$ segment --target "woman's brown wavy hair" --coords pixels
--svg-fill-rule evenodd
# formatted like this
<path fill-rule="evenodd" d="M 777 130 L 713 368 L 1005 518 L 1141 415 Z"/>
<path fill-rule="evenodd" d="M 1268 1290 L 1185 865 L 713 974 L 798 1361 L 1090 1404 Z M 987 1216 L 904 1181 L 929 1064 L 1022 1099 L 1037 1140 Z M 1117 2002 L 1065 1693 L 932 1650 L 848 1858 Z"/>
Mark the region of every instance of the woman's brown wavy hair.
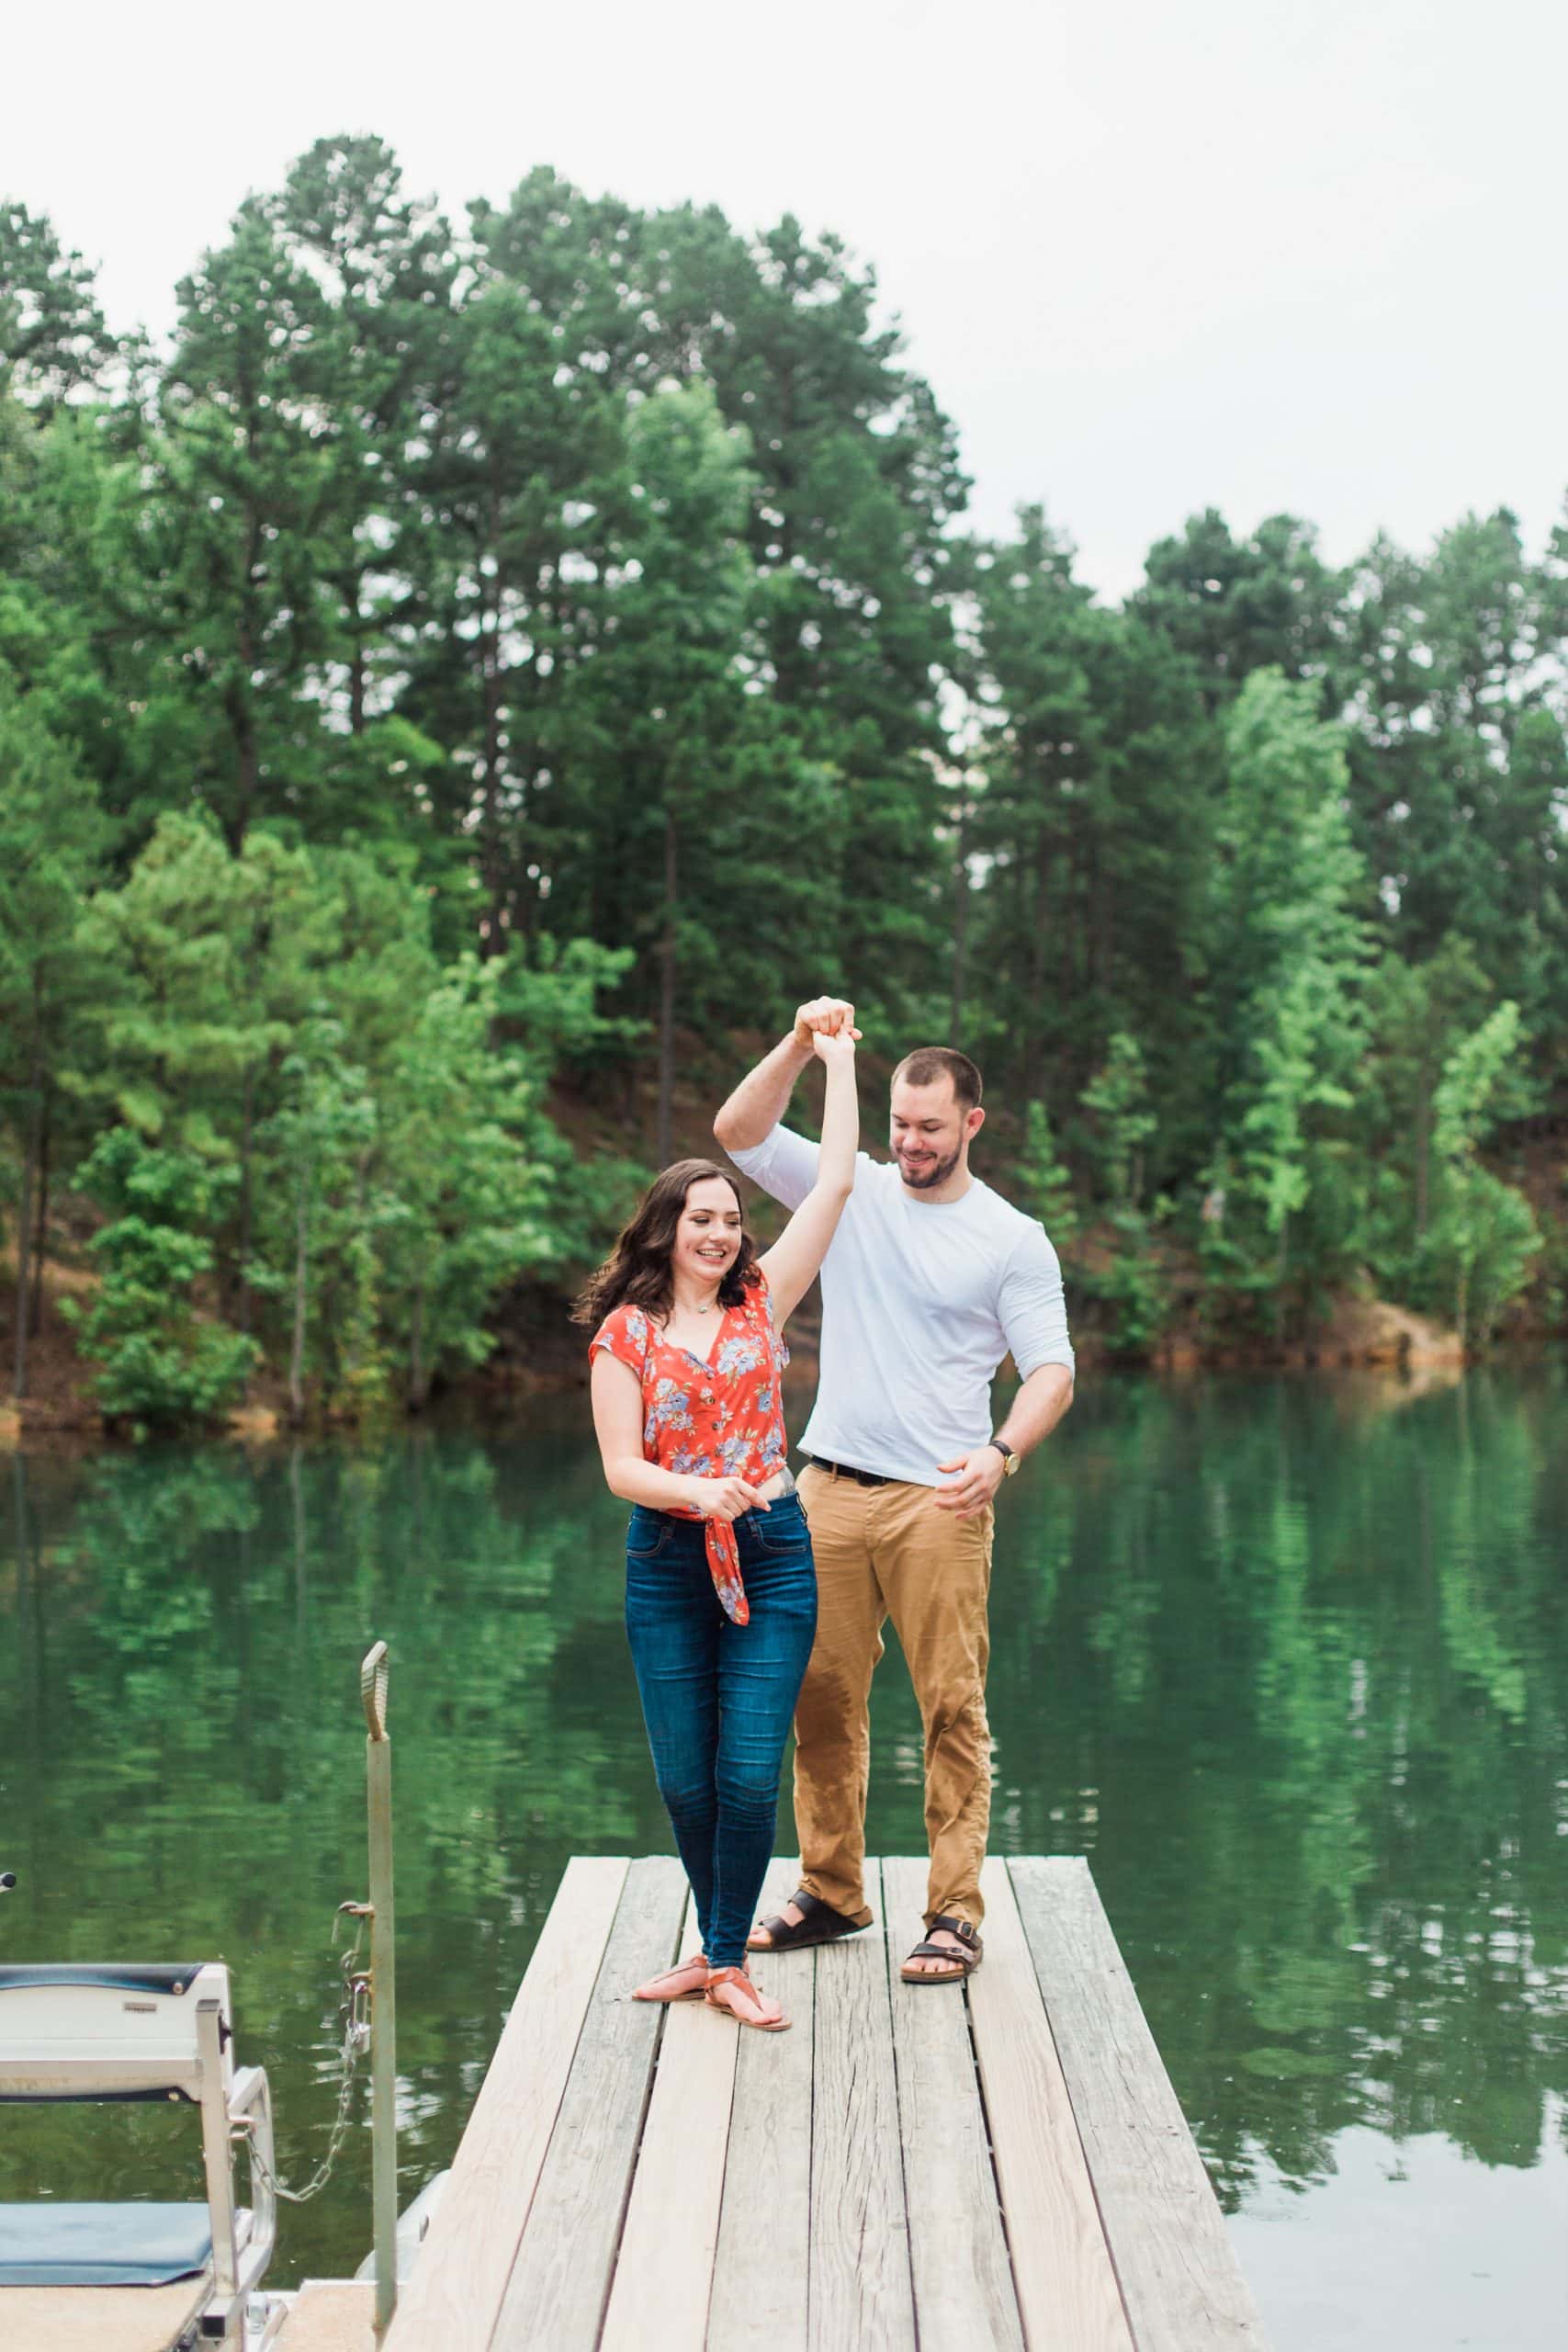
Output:
<path fill-rule="evenodd" d="M 727 1307 L 740 1304 L 747 1290 L 758 1283 L 755 1241 L 745 1227 L 745 1207 L 730 1172 L 709 1161 L 691 1158 L 672 1164 L 655 1179 L 616 1240 L 608 1258 L 589 1281 L 571 1307 L 572 1321 L 595 1327 L 619 1306 L 629 1304 L 666 1317 L 672 1304 L 672 1250 L 678 1223 L 692 1186 L 706 1179 L 722 1179 L 735 1193 L 742 1216 L 740 1250 L 719 1286 L 719 1304 Z"/>

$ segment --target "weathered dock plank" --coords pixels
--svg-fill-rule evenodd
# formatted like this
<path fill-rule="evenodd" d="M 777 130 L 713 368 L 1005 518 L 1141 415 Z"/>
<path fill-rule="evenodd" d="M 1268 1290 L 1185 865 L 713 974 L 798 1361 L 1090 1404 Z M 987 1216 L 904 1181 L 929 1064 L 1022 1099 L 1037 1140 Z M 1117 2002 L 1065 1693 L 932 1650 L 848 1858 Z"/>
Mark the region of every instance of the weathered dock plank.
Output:
<path fill-rule="evenodd" d="M 491 2339 L 492 2352 L 527 2352 L 543 2341 L 556 2352 L 592 2352 L 599 2342 L 655 2065 L 663 2009 L 630 1999 L 631 1989 L 672 1962 L 688 1898 L 684 1874 L 675 1858 L 655 1857 L 632 1860 L 522 2240 Z"/>
<path fill-rule="evenodd" d="M 913 2352 L 916 2345 L 885 1939 L 870 1931 L 819 1952 L 816 1981 L 808 2341 L 813 2352 Z M 868 1859 L 865 1867 L 866 1899 L 880 1918 L 882 1905 L 880 1864 Z"/>
<path fill-rule="evenodd" d="M 602 2340 L 608 2352 L 703 2352 L 717 2241 L 740 2028 L 694 2002 L 669 2007 Z M 686 1951 L 695 1937 L 694 1917 L 688 1912 Z"/>
<path fill-rule="evenodd" d="M 1025 2338 L 1030 2352 L 1133 2352 L 1133 2343 L 1098 2211 L 1090 2175 L 1006 1866 L 994 1857 L 983 1870 L 985 1960 L 966 1988 Z"/>
<path fill-rule="evenodd" d="M 572 1858 L 568 1866 L 459 2146 L 450 2183 L 385 2342 L 389 2352 L 481 2352 L 489 2344 L 555 2123 L 627 1872 L 626 1858 Z"/>
<path fill-rule="evenodd" d="M 1229 2244 L 1213 2191 L 1147 2025 L 1085 1860 L 1030 1857 L 1007 1865 L 1037 1977 L 1049 2014 L 1138 2352 L 1262 2352 L 1266 2341 L 1257 2307 Z"/>
<path fill-rule="evenodd" d="M 904 1983 L 898 1972 L 911 1947 L 923 1937 L 928 1864 L 924 1857 L 883 1860 L 884 1937 L 889 1963 L 893 2039 L 913 2286 L 920 2352 L 1021 2352 L 1023 2341 L 983 2109 L 976 2092 L 975 2059 L 965 1999 L 954 1991 Z"/>
<path fill-rule="evenodd" d="M 815 1951 L 753 1954 L 750 1964 L 756 1982 L 784 2007 L 794 2022 L 785 2034 L 740 2033 L 706 2352 L 807 2352 L 810 2223 L 811 2119 L 813 2102 Z M 798 1861 L 776 1860 L 765 1883 L 759 1912 L 775 1913 L 798 1884 Z"/>
<path fill-rule="evenodd" d="M 794 2018 L 786 2035 L 748 2033 L 697 2002 L 666 2008 L 630 2001 L 632 1987 L 696 1941 L 679 1864 L 663 1859 L 571 1862 L 475 2108 L 449 2185 L 387 2345 L 389 2352 L 520 2352 L 538 2339 L 564 2352 L 1264 2352 L 1263 2335 L 1202 2169 L 1083 1862 L 994 1860 L 985 1867 L 987 1959 L 962 1988 L 905 1985 L 897 1969 L 920 1931 L 925 1859 L 869 1862 L 866 1891 L 879 1925 L 846 1943 L 753 1959 L 754 1973 Z M 774 1909 L 796 1883 L 796 1865 L 777 1861 L 763 1894 Z"/>

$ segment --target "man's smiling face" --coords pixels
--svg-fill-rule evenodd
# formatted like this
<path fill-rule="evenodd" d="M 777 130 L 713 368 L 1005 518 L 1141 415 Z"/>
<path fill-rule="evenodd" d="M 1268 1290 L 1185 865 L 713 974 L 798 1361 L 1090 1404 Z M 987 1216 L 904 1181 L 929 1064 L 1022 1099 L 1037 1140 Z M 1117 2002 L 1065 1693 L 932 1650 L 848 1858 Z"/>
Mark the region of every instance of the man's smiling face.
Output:
<path fill-rule="evenodd" d="M 964 1161 L 968 1142 L 983 1122 L 984 1112 L 977 1107 L 965 1111 L 958 1102 L 951 1078 L 945 1075 L 932 1083 L 918 1087 L 902 1079 L 895 1080 L 891 1094 L 890 1147 L 906 1187 L 927 1193 L 943 1185 Z"/>

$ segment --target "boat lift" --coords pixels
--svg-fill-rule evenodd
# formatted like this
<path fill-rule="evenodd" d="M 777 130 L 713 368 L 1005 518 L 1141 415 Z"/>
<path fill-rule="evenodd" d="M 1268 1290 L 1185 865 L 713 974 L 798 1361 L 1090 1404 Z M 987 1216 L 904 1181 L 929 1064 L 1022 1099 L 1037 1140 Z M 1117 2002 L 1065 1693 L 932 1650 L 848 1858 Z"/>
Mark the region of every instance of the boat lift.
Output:
<path fill-rule="evenodd" d="M 367 1724 L 369 1899 L 339 1907 L 370 1930 L 369 1970 L 356 1972 L 357 1940 L 344 1962 L 344 2069 L 338 2115 L 325 2159 L 304 2188 L 290 2188 L 276 2174 L 270 2096 L 265 2069 L 236 2062 L 231 1973 L 221 1962 L 0 1964 L 0 2102 L 180 2100 L 200 2110 L 205 2199 L 187 2203 L 30 2201 L 0 2205 L 0 2341 L 36 2352 L 192 2352 L 214 2344 L 249 2352 L 285 2343 L 295 2297 L 264 2292 L 262 2282 L 276 2244 L 277 2199 L 301 2202 L 322 2188 L 352 2119 L 355 2060 L 367 2042 L 370 2051 L 374 2252 L 360 2274 L 374 2278 L 373 2334 L 379 2344 L 397 2308 L 400 2254 L 406 2274 L 440 2191 L 434 2182 L 400 2226 L 397 2207 L 394 1916 L 388 1650 L 378 1641 L 362 1662 L 359 1693 Z M 250 2204 L 238 2202 L 236 2152 L 245 2156 Z M 15 1889 L 15 1874 L 0 1870 L 0 1894 Z"/>

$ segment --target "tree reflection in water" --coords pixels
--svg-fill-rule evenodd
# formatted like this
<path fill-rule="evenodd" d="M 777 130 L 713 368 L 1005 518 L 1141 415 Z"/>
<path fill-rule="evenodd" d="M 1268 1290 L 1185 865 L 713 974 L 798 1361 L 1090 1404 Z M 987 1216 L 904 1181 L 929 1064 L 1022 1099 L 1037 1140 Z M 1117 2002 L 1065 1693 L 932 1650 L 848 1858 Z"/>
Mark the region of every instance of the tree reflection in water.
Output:
<path fill-rule="evenodd" d="M 1338 2133 L 1441 2134 L 1490 2167 L 1536 2163 L 1550 2093 L 1568 2094 L 1568 1615 L 1559 1533 L 1568 1516 L 1568 1385 L 1551 1372 L 1480 1374 L 1426 1396 L 1369 1380 L 1089 1380 L 1063 1436 L 1003 1492 L 994 1578 L 991 1691 L 998 1850 L 1087 1852 L 1168 2064 L 1227 2206 L 1245 2204 L 1261 2171 L 1305 2185 L 1332 2171 Z M 364 1892 L 363 1752 L 356 1661 L 375 1636 L 392 1644 L 405 2195 L 448 2157 L 569 1852 L 669 1850 L 620 1631 L 620 1526 L 574 1401 L 528 1408 L 526 1434 L 420 1430 L 375 1445 L 167 1451 L 16 1463 L 0 1572 L 4 1857 L 22 1876 L 0 1919 L 6 1956 L 224 1956 L 236 1967 L 242 2048 L 272 2072 L 286 2169 L 307 2173 L 329 2131 L 335 2086 L 333 1908 Z M 92 2157 L 65 2118 L 12 2109 L 0 2158 L 0 2198 L 28 2194 L 42 2171 L 66 2194 L 154 2193 L 175 2179 L 175 2118 L 100 2111 Z M 919 1849 L 919 1721 L 892 1644 L 874 1702 L 873 1848 Z M 351 2267 L 368 2242 L 367 2155 L 358 2134 L 324 2197 L 286 2215 L 278 2279 Z"/>

